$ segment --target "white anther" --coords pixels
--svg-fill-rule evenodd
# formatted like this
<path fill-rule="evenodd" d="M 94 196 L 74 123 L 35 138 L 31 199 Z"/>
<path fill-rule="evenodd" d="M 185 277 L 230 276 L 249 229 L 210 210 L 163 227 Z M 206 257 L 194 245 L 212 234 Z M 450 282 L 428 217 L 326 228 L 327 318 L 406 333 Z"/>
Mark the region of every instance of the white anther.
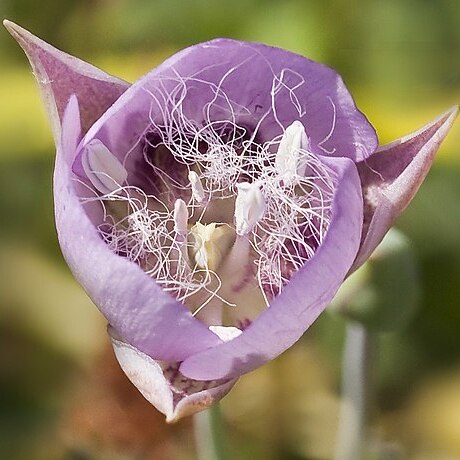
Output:
<path fill-rule="evenodd" d="M 248 234 L 262 217 L 265 211 L 266 206 L 264 197 L 259 185 L 255 183 L 242 182 L 242 183 L 237 184 L 237 194 L 235 202 L 235 211 L 234 216 L 236 229 L 236 233 L 242 236 Z"/>
<path fill-rule="evenodd" d="M 294 121 L 291 125 L 287 127 L 280 141 L 276 155 L 275 162 L 275 166 L 277 171 L 283 180 L 290 182 L 299 176 L 303 178 L 306 168 L 306 162 L 301 162 L 301 150 L 309 150 L 309 142 L 304 127 L 300 121 Z"/>
<path fill-rule="evenodd" d="M 182 199 L 178 199 L 175 201 L 173 218 L 174 220 L 174 230 L 177 234 L 186 235 L 188 229 L 187 224 L 188 226 L 188 214 L 187 207 L 185 203 Z"/>
<path fill-rule="evenodd" d="M 198 175 L 195 171 L 190 171 L 188 175 L 188 178 L 190 182 L 192 191 L 192 195 L 195 200 L 199 203 L 202 203 L 205 199 L 205 193 L 202 184 L 201 180 Z"/>
<path fill-rule="evenodd" d="M 82 162 L 83 170 L 94 187 L 100 192 L 104 194 L 109 194 L 121 187 L 126 180 L 128 175 L 127 171 L 115 155 L 113 155 L 107 147 L 99 139 L 93 139 L 84 147 L 84 151 L 82 157 Z"/>
<path fill-rule="evenodd" d="M 231 340 L 237 337 L 242 334 L 243 331 L 236 327 L 230 326 L 215 326 L 211 325 L 213 326 L 209 326 L 209 330 L 218 336 L 222 341 L 226 342 Z"/>

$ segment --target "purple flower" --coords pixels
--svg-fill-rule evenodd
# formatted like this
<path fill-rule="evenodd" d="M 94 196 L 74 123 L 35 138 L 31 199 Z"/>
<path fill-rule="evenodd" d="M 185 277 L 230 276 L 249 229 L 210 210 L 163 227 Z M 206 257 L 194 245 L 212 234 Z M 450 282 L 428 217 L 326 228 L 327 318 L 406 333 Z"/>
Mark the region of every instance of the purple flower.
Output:
<path fill-rule="evenodd" d="M 148 400 L 173 420 L 206 407 L 226 394 L 239 376 L 274 358 L 296 342 L 329 303 L 346 276 L 364 262 L 417 191 L 432 162 L 433 157 L 457 115 L 456 106 L 419 131 L 386 146 L 378 147 L 376 132 L 356 106 L 340 77 L 331 69 L 290 52 L 258 44 L 218 39 L 183 50 L 131 85 L 59 51 L 9 21 L 4 23 L 29 56 L 48 110 L 57 147 L 54 187 L 56 223 L 61 249 L 73 273 L 107 319 L 115 353 L 126 374 Z"/>

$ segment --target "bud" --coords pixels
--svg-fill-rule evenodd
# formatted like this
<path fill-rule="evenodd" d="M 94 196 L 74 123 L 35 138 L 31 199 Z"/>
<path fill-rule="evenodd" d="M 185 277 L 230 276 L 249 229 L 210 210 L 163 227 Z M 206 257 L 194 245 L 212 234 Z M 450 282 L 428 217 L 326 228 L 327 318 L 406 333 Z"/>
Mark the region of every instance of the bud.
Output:
<path fill-rule="evenodd" d="M 373 332 L 388 332 L 404 328 L 412 318 L 417 306 L 420 288 L 416 261 L 408 239 L 399 231 L 392 229 L 377 248 L 366 263 L 346 280 L 340 289 L 331 305 L 331 309 L 336 311 L 348 318 L 360 322 Z"/>

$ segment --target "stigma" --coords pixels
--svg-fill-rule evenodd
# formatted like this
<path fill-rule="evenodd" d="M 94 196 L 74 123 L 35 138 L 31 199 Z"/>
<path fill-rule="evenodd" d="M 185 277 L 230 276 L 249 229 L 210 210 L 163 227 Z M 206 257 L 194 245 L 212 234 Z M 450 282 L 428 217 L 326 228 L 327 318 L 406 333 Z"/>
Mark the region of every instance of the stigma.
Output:
<path fill-rule="evenodd" d="M 192 255 L 191 259 L 194 260 L 197 266 L 207 271 L 209 270 L 214 271 L 219 267 L 227 255 L 234 241 L 234 232 L 229 225 L 219 225 L 216 223 L 204 224 L 197 222 L 191 229 L 191 235 L 193 244 L 190 250 Z"/>

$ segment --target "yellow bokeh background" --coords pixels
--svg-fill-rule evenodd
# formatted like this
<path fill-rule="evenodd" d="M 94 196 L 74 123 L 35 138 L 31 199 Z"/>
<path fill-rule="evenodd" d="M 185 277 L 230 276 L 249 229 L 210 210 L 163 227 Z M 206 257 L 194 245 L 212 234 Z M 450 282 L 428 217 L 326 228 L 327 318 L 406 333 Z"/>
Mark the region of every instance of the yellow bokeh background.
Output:
<path fill-rule="evenodd" d="M 190 419 L 168 428 L 162 417 L 136 393 L 116 365 L 108 343 L 103 319 L 73 279 L 61 257 L 53 227 L 51 183 L 54 149 L 48 124 L 33 77 L 24 56 L 6 31 L 0 31 L 0 391 L 0 458 L 49 459 L 196 459 Z M 215 0 L 42 0 L 1 0 L 0 16 L 16 21 L 45 40 L 131 82 L 176 51 L 191 44 L 221 36 L 267 43 L 295 51 L 334 67 L 343 76 L 358 105 L 376 128 L 382 144 L 414 131 L 460 101 L 460 2 L 445 0 L 316 0 Z M 428 179 L 397 226 L 410 238 L 419 266 L 422 294 L 418 312 L 406 329 L 377 338 L 379 345 L 374 364 L 375 400 L 368 440 L 382 458 L 427 460 L 460 459 L 460 121 L 442 146 Z M 228 458 L 282 460 L 333 458 L 339 403 L 340 360 L 344 323 L 339 317 L 325 313 L 300 342 L 277 360 L 244 377 L 221 405 L 231 447 Z"/>

